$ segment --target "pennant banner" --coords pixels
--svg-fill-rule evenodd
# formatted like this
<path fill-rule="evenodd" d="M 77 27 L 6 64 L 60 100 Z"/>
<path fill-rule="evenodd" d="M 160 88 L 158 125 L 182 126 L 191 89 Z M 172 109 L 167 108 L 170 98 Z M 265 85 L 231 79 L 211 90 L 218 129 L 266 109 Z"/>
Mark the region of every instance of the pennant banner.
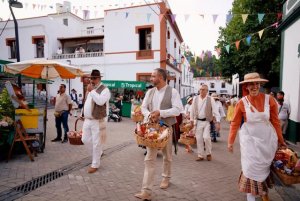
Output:
<path fill-rule="evenodd" d="M 263 29 L 258 32 L 259 36 L 260 40 L 263 34 L 264 30 L 264 29 Z"/>
<path fill-rule="evenodd" d="M 247 45 L 250 46 L 251 40 L 251 35 L 248 35 L 246 38 Z"/>
<path fill-rule="evenodd" d="M 235 42 L 235 44 L 238 51 L 239 49 L 240 41 L 241 40 Z"/>
<path fill-rule="evenodd" d="M 261 13 L 259 13 L 258 16 L 259 23 L 260 25 L 263 19 L 265 14 Z"/>
<path fill-rule="evenodd" d="M 190 15 L 188 14 L 186 14 L 185 16 L 184 14 L 185 22 L 189 19 Z"/>
<path fill-rule="evenodd" d="M 147 13 L 147 21 L 149 22 L 150 21 L 151 13 Z"/>
<path fill-rule="evenodd" d="M 232 14 L 228 14 L 226 17 L 226 22 L 227 24 L 231 22 L 230 21 L 232 20 L 233 15 Z"/>
<path fill-rule="evenodd" d="M 225 47 L 227 52 L 229 53 L 230 49 L 230 45 L 226 45 Z"/>
<path fill-rule="evenodd" d="M 214 14 L 216 15 L 213 15 L 213 22 L 215 25 L 215 23 L 217 19 L 218 15 Z"/>
<path fill-rule="evenodd" d="M 241 14 L 242 18 L 244 25 L 248 17 L 248 14 L 243 14 L 242 15 Z"/>

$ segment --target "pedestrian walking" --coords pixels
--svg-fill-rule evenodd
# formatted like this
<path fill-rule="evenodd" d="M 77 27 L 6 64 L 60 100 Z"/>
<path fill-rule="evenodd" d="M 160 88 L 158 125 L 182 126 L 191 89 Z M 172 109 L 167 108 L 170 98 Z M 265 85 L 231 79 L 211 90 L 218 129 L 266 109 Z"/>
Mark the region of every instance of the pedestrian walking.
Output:
<path fill-rule="evenodd" d="M 215 101 L 215 100 L 208 95 L 208 86 L 204 84 L 202 84 L 199 90 L 199 95 L 194 97 L 193 102 L 191 106 L 190 113 L 190 117 L 193 121 L 194 126 L 196 127 L 196 134 L 195 132 L 197 143 L 197 156 L 196 161 L 200 161 L 204 160 L 205 155 L 207 159 L 209 161 L 213 160 L 212 159 L 212 146 L 210 132 L 211 128 L 211 124 L 209 124 L 213 121 L 217 121 L 218 118 L 219 120 L 219 115 Z M 205 145 L 205 151 L 204 148 L 204 143 Z"/>
<path fill-rule="evenodd" d="M 92 163 L 88 170 L 88 173 L 93 173 L 97 171 L 100 166 L 100 158 L 102 154 L 102 145 L 106 138 L 106 123 L 104 123 L 105 119 L 107 115 L 107 104 L 111 96 L 111 94 L 109 90 L 106 86 L 101 83 L 101 75 L 99 70 L 92 70 L 90 79 L 90 83 L 87 87 L 87 97 L 84 106 L 83 110 L 84 120 L 82 131 L 83 130 L 82 141 L 87 148 L 91 148 L 92 156 Z"/>
<path fill-rule="evenodd" d="M 222 118 L 225 117 L 226 117 L 223 106 L 218 95 L 215 93 L 211 94 L 211 97 L 214 98 L 217 108 L 218 113 L 219 111 L 219 116 L 217 117 L 216 122 L 212 122 L 213 125 L 211 126 L 215 128 L 214 131 L 211 132 L 214 133 L 212 141 L 215 142 L 217 141 L 216 137 L 220 137 L 221 124 L 220 123 Z"/>
<path fill-rule="evenodd" d="M 285 95 L 283 91 L 279 91 L 277 94 L 278 110 L 278 114 L 281 126 L 281 130 L 284 137 L 287 129 L 289 116 L 290 114 L 290 108 L 288 104 L 284 102 L 284 95 Z"/>
<path fill-rule="evenodd" d="M 68 121 L 68 117 L 72 108 L 72 101 L 70 97 L 70 96 L 65 93 L 66 87 L 66 85 L 62 84 L 61 83 L 59 90 L 59 92 L 56 97 L 55 107 L 55 111 L 54 113 L 55 117 L 55 121 L 57 133 L 57 137 L 51 141 L 53 142 L 60 141 L 63 143 L 68 141 L 67 134 L 68 130 L 69 132 Z M 64 131 L 64 137 L 62 141 L 62 133 L 61 124 L 63 125 Z"/>
<path fill-rule="evenodd" d="M 270 167 L 279 143 L 281 145 L 286 146 L 284 142 L 280 126 L 280 122 L 278 118 L 278 109 L 276 101 L 272 96 L 259 92 L 262 83 L 268 82 L 268 80 L 260 78 L 259 73 L 249 73 L 244 76 L 244 81 L 240 82 L 247 91 L 247 95 L 242 98 L 237 104 L 235 108 L 233 121 L 231 121 L 230 132 L 228 138 L 228 150 L 233 153 L 233 146 L 237 132 L 240 127 L 242 119 L 243 118 L 244 122 L 239 132 L 240 138 L 240 144 L 242 171 L 239 180 L 239 191 L 247 193 L 247 201 L 255 201 L 255 196 L 261 196 L 264 201 L 268 201 L 268 188 L 272 185 L 270 177 Z"/>
<path fill-rule="evenodd" d="M 185 105 L 184 110 L 183 117 L 185 122 L 188 121 L 190 121 L 190 109 L 193 101 L 193 97 L 192 96 L 188 96 L 186 100 L 187 100 L 187 104 Z M 185 145 L 185 150 L 189 153 L 193 152 L 192 151 L 192 149 L 191 145 Z M 193 129 L 189 132 L 193 134 L 195 133 L 195 129 Z"/>
<path fill-rule="evenodd" d="M 153 120 L 162 120 L 168 126 L 172 133 L 172 127 L 176 122 L 175 116 L 178 116 L 183 109 L 182 103 L 179 94 L 176 89 L 172 88 L 166 83 L 167 79 L 167 75 L 166 70 L 160 68 L 156 68 L 153 72 L 151 76 L 151 81 L 155 88 L 148 90 L 143 101 L 142 106 L 142 112 L 145 117 L 149 117 Z M 145 157 L 145 166 L 144 175 L 141 192 L 135 194 L 135 198 L 136 197 L 143 200 L 151 200 L 151 197 L 156 167 L 155 166 L 158 150 L 156 149 L 147 147 L 147 153 Z M 165 189 L 168 188 L 171 175 L 172 149 L 172 136 L 168 140 L 167 146 L 162 149 L 163 157 L 163 171 L 162 176 L 163 178 L 159 188 Z"/>
<path fill-rule="evenodd" d="M 72 114 L 75 116 L 73 117 L 77 117 L 78 103 L 78 99 L 77 92 L 74 88 L 73 90 L 72 88 L 70 96 L 72 101 Z"/>

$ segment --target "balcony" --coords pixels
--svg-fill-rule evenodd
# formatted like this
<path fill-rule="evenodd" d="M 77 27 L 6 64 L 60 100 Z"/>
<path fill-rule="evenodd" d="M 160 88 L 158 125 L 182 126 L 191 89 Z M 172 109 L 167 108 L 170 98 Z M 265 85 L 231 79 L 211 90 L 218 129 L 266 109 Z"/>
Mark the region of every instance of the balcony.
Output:
<path fill-rule="evenodd" d="M 104 54 L 101 50 L 101 52 L 91 52 L 81 53 L 77 53 L 61 54 L 54 54 L 52 57 L 52 59 L 66 59 L 79 58 L 96 57 L 100 57 L 104 56 Z"/>
<path fill-rule="evenodd" d="M 93 29 L 87 29 L 81 30 L 81 35 L 83 36 L 87 36 L 100 35 L 104 35 L 104 28 L 96 28 L 98 29 L 91 28 Z"/>

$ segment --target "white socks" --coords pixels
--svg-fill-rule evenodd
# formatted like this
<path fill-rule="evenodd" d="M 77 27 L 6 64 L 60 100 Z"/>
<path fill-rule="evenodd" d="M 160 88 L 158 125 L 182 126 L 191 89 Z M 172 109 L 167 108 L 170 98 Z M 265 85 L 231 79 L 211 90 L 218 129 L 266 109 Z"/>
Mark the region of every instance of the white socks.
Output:
<path fill-rule="evenodd" d="M 255 196 L 250 193 L 247 193 L 247 201 L 255 201 Z"/>

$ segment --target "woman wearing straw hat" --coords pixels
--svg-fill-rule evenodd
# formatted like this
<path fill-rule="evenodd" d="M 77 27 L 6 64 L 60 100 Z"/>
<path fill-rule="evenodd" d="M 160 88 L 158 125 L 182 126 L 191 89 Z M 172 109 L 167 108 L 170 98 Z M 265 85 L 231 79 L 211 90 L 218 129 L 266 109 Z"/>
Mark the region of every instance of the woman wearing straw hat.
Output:
<path fill-rule="evenodd" d="M 242 172 L 239 179 L 239 191 L 247 193 L 247 201 L 255 201 L 255 196 L 261 196 L 264 201 L 268 201 L 268 187 L 271 187 L 270 171 L 270 167 L 279 143 L 281 145 L 286 146 L 284 142 L 280 126 L 280 122 L 278 118 L 278 110 L 276 101 L 274 98 L 259 92 L 261 83 L 269 82 L 268 80 L 260 78 L 259 73 L 249 73 L 244 76 L 244 81 L 239 83 L 244 85 L 242 86 L 246 93 L 244 97 L 238 102 L 235 108 L 233 120 L 231 121 L 229 137 L 228 138 L 228 150 L 233 153 L 233 146 L 237 132 L 241 123 L 243 117 L 244 119 L 244 123 L 239 132 L 241 156 Z"/>

